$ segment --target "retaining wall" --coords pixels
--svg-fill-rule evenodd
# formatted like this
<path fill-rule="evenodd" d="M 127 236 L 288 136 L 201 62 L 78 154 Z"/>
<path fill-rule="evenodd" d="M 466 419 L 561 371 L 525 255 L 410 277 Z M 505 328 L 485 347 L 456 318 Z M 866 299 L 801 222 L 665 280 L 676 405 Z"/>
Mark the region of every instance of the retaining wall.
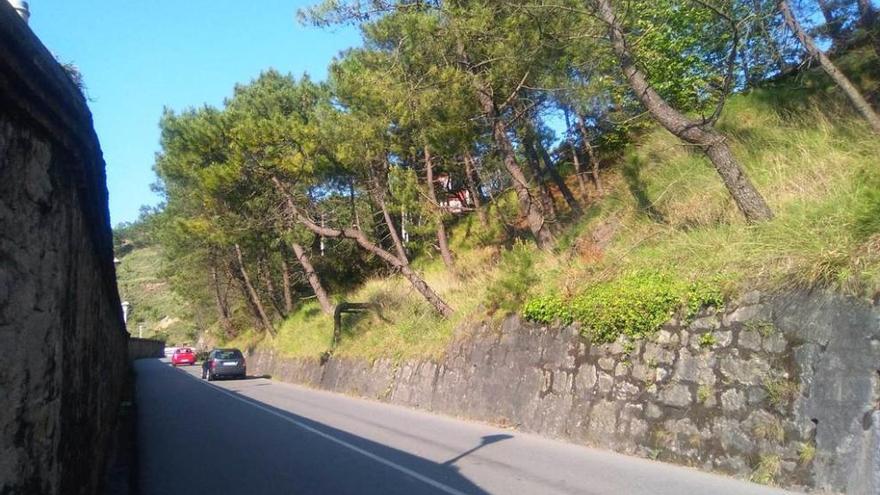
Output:
<path fill-rule="evenodd" d="M 164 357 L 165 342 L 161 340 L 145 339 L 131 337 L 128 341 L 128 357 L 130 361 L 147 358 L 160 358 Z"/>
<path fill-rule="evenodd" d="M 652 340 L 631 343 L 595 344 L 581 337 L 578 327 L 544 327 L 509 317 L 498 330 L 485 326 L 464 333 L 472 336 L 453 343 L 441 361 L 375 362 L 332 358 L 323 365 L 317 360 L 288 359 L 260 350 L 249 361 L 252 371 L 271 374 L 274 378 L 448 414 L 514 426 L 520 429 L 572 441 L 789 487 L 866 494 L 880 493 L 880 312 L 876 306 L 830 294 L 799 293 L 770 297 L 753 292 L 719 312 L 706 311 L 692 321 L 670 320 Z"/>
<path fill-rule="evenodd" d="M 115 279 L 103 159 L 85 100 L 77 87 L 7 2 L 0 1 L 0 347 L 3 351 L 3 364 L 0 368 L 0 493 L 45 494 L 92 494 L 100 492 L 111 432 L 115 426 L 126 366 L 126 339 Z"/>

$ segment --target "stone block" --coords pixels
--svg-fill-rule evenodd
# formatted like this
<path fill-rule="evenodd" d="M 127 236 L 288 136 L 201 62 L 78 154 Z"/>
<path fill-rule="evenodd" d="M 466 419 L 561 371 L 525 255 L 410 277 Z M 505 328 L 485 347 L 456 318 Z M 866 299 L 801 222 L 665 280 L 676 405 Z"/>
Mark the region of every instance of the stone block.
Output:
<path fill-rule="evenodd" d="M 626 400 L 633 399 L 639 395 L 640 391 L 639 387 L 636 386 L 628 382 L 624 381 L 618 383 L 615 387 L 615 397 L 620 400 Z"/>
<path fill-rule="evenodd" d="M 645 363 L 656 365 L 669 365 L 673 363 L 675 359 L 675 354 L 671 351 L 656 343 L 652 342 L 648 342 L 645 347 L 642 357 Z"/>
<path fill-rule="evenodd" d="M 739 333 L 738 344 L 740 348 L 753 351 L 757 351 L 761 350 L 761 336 L 756 330 L 744 330 Z"/>
<path fill-rule="evenodd" d="M 670 374 L 669 370 L 667 368 L 663 367 L 658 367 L 655 371 L 655 381 L 658 382 L 663 382 Z"/>
<path fill-rule="evenodd" d="M 734 324 L 746 322 L 755 318 L 761 314 L 764 308 L 759 304 L 756 305 L 744 306 L 738 308 L 723 317 L 722 322 L 725 326 L 730 326 Z"/>
<path fill-rule="evenodd" d="M 731 381 L 749 385 L 760 385 L 769 374 L 770 366 L 766 360 L 755 356 L 749 359 L 744 359 L 734 356 L 730 356 L 720 359 L 720 370 L 723 376 Z"/>
<path fill-rule="evenodd" d="M 597 392 L 601 394 L 605 394 L 611 391 L 613 387 L 614 383 L 614 378 L 606 373 L 600 372 L 598 373 L 597 388 Z"/>
<path fill-rule="evenodd" d="M 752 386 L 747 388 L 747 405 L 752 406 L 758 405 L 765 401 L 767 397 L 767 393 L 763 386 Z"/>
<path fill-rule="evenodd" d="M 644 382 L 651 381 L 654 377 L 654 370 L 642 363 L 636 363 L 631 366 L 631 376 L 635 379 Z"/>
<path fill-rule="evenodd" d="M 669 406 L 681 408 L 691 405 L 693 401 L 692 395 L 687 385 L 679 383 L 674 383 L 660 390 L 659 399 L 662 404 Z"/>
<path fill-rule="evenodd" d="M 732 343 L 733 337 L 733 332 L 729 331 L 717 331 L 713 332 L 713 335 L 715 342 L 712 347 L 714 349 L 719 349 L 728 347 Z"/>
<path fill-rule="evenodd" d="M 769 353 L 779 354 L 785 351 L 787 343 L 781 332 L 775 332 L 763 338 L 763 350 Z"/>
<path fill-rule="evenodd" d="M 674 379 L 682 381 L 689 381 L 709 385 L 713 385 L 716 380 L 714 369 L 716 358 L 711 354 L 704 354 L 694 355 L 686 349 L 682 349 L 679 354 L 679 359 L 674 368 Z"/>
<path fill-rule="evenodd" d="M 656 343 L 666 346 L 672 345 L 676 345 L 679 343 L 679 339 L 678 334 L 666 329 L 663 329 L 658 332 L 656 339 Z"/>
<path fill-rule="evenodd" d="M 590 436 L 606 445 L 611 443 L 617 427 L 617 407 L 615 403 L 611 401 L 599 401 L 590 409 L 589 420 L 589 424 Z"/>
<path fill-rule="evenodd" d="M 724 450 L 731 453 L 749 453 L 756 447 L 751 438 L 751 432 L 745 433 L 740 422 L 731 418 L 722 416 L 716 418 L 712 424 L 712 436 L 718 440 Z"/>
<path fill-rule="evenodd" d="M 736 389 L 729 389 L 721 394 L 721 405 L 723 410 L 729 412 L 734 412 L 742 410 L 746 402 L 746 397 L 744 393 Z"/>
<path fill-rule="evenodd" d="M 747 306 L 756 305 L 761 302 L 761 292 L 756 290 L 752 290 L 747 292 L 741 296 L 735 301 L 734 306 Z"/>
<path fill-rule="evenodd" d="M 720 323 L 717 317 L 713 315 L 714 316 L 706 316 L 693 320 L 688 327 L 688 330 L 692 332 L 699 332 L 709 330 L 714 330 L 720 328 Z"/>

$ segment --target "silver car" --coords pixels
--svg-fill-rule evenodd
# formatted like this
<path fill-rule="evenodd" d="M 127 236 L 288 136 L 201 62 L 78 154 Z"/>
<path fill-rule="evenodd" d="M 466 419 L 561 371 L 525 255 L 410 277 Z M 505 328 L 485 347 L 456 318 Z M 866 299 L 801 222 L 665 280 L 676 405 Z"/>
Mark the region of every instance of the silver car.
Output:
<path fill-rule="evenodd" d="M 239 349 L 231 348 L 213 349 L 205 360 L 202 365 L 202 378 L 211 381 L 218 378 L 224 378 L 229 377 L 242 378 L 246 378 L 246 362 L 242 353 Z"/>

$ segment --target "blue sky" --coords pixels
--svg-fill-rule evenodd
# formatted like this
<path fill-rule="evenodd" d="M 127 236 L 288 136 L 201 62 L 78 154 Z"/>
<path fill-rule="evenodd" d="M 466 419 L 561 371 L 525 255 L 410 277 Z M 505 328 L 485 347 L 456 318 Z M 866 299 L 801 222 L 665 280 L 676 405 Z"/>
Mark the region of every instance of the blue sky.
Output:
<path fill-rule="evenodd" d="M 235 83 L 249 81 L 269 67 L 299 75 L 305 72 L 317 79 L 325 78 L 327 65 L 340 50 L 360 44 L 360 35 L 354 28 L 318 29 L 300 25 L 295 18 L 296 10 L 318 0 L 263 0 L 248 2 L 225 0 L 157 0 L 141 1 L 119 0 L 95 0 L 84 2 L 65 0 L 30 0 L 31 28 L 60 60 L 76 64 L 83 74 L 97 131 L 106 160 L 112 224 L 136 219 L 141 205 L 157 203 L 159 199 L 148 187 L 155 179 L 152 168 L 158 145 L 158 121 L 164 106 L 178 110 L 203 104 L 218 105 L 230 94 Z"/>

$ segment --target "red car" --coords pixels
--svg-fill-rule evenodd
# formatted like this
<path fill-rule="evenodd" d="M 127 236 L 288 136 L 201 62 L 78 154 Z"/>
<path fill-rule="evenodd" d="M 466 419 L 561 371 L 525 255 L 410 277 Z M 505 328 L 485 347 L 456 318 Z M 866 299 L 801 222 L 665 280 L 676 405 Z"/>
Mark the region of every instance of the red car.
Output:
<path fill-rule="evenodd" d="M 194 365 L 196 361 L 196 355 L 193 349 L 184 347 L 182 348 L 176 349 L 171 357 L 171 362 L 173 366 L 184 365 Z"/>

